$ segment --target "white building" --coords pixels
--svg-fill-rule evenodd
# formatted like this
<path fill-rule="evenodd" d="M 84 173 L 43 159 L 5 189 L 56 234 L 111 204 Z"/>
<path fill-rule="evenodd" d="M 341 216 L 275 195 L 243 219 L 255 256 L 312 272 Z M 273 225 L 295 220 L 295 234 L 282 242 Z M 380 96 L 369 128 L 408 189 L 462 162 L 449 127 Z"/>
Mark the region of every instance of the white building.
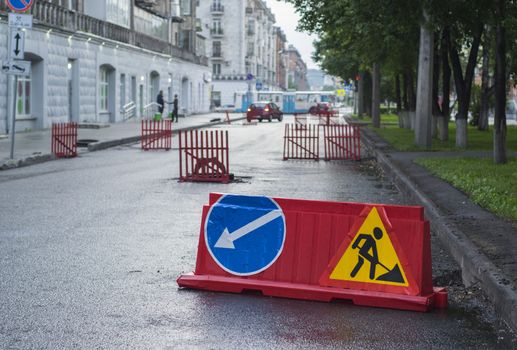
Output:
<path fill-rule="evenodd" d="M 171 10 L 176 1 L 155 1 L 169 13 L 161 12 L 152 8 L 141 7 L 131 0 L 104 0 L 44 1 L 38 0 L 33 7 L 34 27 L 26 32 L 24 59 L 32 62 L 32 75 L 18 79 L 15 104 L 17 131 L 49 128 L 52 123 L 72 121 L 83 122 L 120 122 L 127 116 L 122 111 L 124 106 L 131 102 L 136 104 L 137 117 L 142 115 L 149 104 L 155 101 L 159 90 L 164 90 L 165 99 L 172 100 L 175 93 L 179 96 L 180 112 L 188 114 L 209 111 L 209 100 L 211 73 L 206 57 L 198 56 L 199 45 L 196 41 L 195 28 L 185 28 L 183 24 L 173 22 L 176 18 Z M 0 134 L 8 131 L 7 110 L 12 107 L 13 88 L 8 88 L 8 76 L 0 73 Z M 7 57 L 7 8 L 4 1 L 0 3 L 0 57 Z M 182 0 L 181 12 L 195 15 L 195 5 L 189 0 Z"/>
<path fill-rule="evenodd" d="M 276 19 L 263 0 L 204 0 L 199 2 L 197 12 L 202 21 L 202 32 L 207 39 L 207 52 L 212 70 L 212 102 L 214 106 L 234 103 L 235 93 L 239 91 L 247 91 L 249 86 L 253 91 L 258 87 L 262 86 L 262 90 L 274 90 L 278 89 L 276 82 L 276 41 L 274 25 Z M 246 80 L 249 74 L 253 75 L 253 81 Z"/>

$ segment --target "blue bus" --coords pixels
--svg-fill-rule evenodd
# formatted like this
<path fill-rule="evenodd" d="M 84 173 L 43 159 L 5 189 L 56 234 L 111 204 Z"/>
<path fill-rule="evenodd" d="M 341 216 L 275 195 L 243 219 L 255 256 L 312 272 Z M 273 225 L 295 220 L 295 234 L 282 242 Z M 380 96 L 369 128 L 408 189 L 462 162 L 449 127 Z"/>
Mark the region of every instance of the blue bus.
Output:
<path fill-rule="evenodd" d="M 314 106 L 318 103 L 323 102 L 328 102 L 332 105 L 336 100 L 336 94 L 332 91 L 294 91 L 290 92 L 276 91 L 262 91 L 260 92 L 255 91 L 251 92 L 239 92 L 235 93 L 235 111 L 245 113 L 250 104 L 257 102 L 273 102 L 279 106 L 280 106 L 284 114 L 304 113 L 308 113 L 310 107 Z"/>

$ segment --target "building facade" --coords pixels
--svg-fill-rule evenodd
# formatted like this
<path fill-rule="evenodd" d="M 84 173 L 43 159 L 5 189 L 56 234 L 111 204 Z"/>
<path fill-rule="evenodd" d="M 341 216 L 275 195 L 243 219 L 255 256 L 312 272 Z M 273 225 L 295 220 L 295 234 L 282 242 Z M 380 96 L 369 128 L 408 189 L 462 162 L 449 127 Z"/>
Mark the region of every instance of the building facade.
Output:
<path fill-rule="evenodd" d="M 288 55 L 286 51 L 287 39 L 285 34 L 280 27 L 275 27 L 275 36 L 276 48 L 275 52 L 276 56 L 276 84 L 280 90 L 284 91 L 288 89 Z"/>
<path fill-rule="evenodd" d="M 288 60 L 288 88 L 294 90 L 305 91 L 309 90 L 309 86 L 307 78 L 307 68 L 306 64 L 303 60 L 298 50 L 294 46 L 290 45 L 287 50 Z"/>
<path fill-rule="evenodd" d="M 34 27 L 26 32 L 24 60 L 31 61 L 32 69 L 30 77 L 19 77 L 17 87 L 13 89 L 13 80 L 4 74 L 0 74 L 0 133 L 8 131 L 7 111 L 13 108 L 11 100 L 15 97 L 16 131 L 49 128 L 52 123 L 72 121 L 81 122 L 119 122 L 128 118 L 129 106 L 133 104 L 136 117 L 144 116 L 160 90 L 164 91 L 166 101 L 178 94 L 181 112 L 185 114 L 207 112 L 209 108 L 209 100 L 211 73 L 207 58 L 202 55 L 198 40 L 204 40 L 197 35 L 195 24 L 195 0 L 160 1 L 116 0 L 63 0 L 43 1 L 37 0 L 31 10 L 34 17 Z M 2 57 L 7 57 L 7 7 L 3 1 L 0 5 L 0 48 Z"/>
<path fill-rule="evenodd" d="M 277 90 L 277 62 L 275 28 L 275 17 L 263 0 L 205 0 L 198 3 L 198 17 L 202 19 L 201 27 L 202 33 L 207 39 L 207 52 L 212 70 L 212 106 L 216 107 L 222 105 L 235 103 L 235 93 L 251 90 Z"/>

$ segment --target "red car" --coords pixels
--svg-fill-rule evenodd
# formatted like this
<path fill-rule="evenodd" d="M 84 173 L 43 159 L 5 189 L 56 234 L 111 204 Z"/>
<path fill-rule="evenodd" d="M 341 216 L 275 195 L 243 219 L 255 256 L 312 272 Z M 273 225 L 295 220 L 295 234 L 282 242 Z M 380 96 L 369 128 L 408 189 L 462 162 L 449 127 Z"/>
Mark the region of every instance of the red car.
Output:
<path fill-rule="evenodd" d="M 309 113 L 312 115 L 317 115 L 322 114 L 326 115 L 327 114 L 332 113 L 332 111 L 328 102 L 320 102 L 315 105 L 311 107 L 310 106 Z"/>
<path fill-rule="evenodd" d="M 258 119 L 261 123 L 263 119 L 264 120 L 268 120 L 270 123 L 274 118 L 281 122 L 283 119 L 283 113 L 280 109 L 275 103 L 269 102 L 258 102 L 250 105 L 247 111 L 247 121 L 250 122 L 254 119 Z"/>

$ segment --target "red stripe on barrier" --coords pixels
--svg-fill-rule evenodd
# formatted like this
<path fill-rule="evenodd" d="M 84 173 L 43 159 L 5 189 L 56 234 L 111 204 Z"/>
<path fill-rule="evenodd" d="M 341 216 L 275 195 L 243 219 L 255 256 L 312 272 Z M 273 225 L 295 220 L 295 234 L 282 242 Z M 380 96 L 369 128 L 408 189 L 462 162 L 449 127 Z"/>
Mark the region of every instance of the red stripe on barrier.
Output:
<path fill-rule="evenodd" d="M 274 233 L 272 225 L 265 231 L 253 233 L 243 242 L 239 240 L 251 224 L 245 221 L 245 226 L 229 227 L 237 217 L 248 215 L 237 212 L 235 203 L 229 203 L 226 208 L 221 202 L 236 197 L 248 199 L 258 197 L 211 194 L 209 204 L 203 207 L 198 251 L 195 272 L 180 276 L 177 281 L 180 287 L 226 292 L 239 293 L 252 290 L 261 292 L 263 295 L 321 301 L 350 300 L 355 304 L 426 312 L 434 306 L 444 308 L 447 304 L 447 290 L 432 288 L 429 222 L 423 219 L 423 208 L 374 204 L 330 202 L 272 198 L 281 210 L 285 224 L 285 235 L 280 253 L 266 269 L 241 276 L 231 268 L 222 268 L 236 256 L 239 265 L 245 267 L 256 260 L 257 256 L 247 256 L 248 249 L 257 248 L 256 240 Z M 232 250 L 213 243 L 222 239 L 224 227 L 235 243 L 236 255 L 231 255 Z M 263 249 L 255 250 L 263 253 L 265 258 L 269 246 L 266 242 Z M 375 260 L 363 254 L 375 250 Z M 241 206 L 243 211 L 253 210 L 253 206 Z M 216 256 L 222 252 L 226 254 L 222 260 Z M 217 227 L 210 235 L 209 227 Z"/>
<path fill-rule="evenodd" d="M 224 131 L 220 130 L 216 131 L 211 130 L 207 131 L 191 130 L 179 132 L 179 153 L 180 181 L 211 182 L 216 182 L 227 183 L 230 181 L 229 165 L 229 152 L 228 131 Z"/>
<path fill-rule="evenodd" d="M 51 139 L 51 151 L 56 157 L 63 158 L 77 157 L 77 123 L 56 123 L 52 124 Z"/>

